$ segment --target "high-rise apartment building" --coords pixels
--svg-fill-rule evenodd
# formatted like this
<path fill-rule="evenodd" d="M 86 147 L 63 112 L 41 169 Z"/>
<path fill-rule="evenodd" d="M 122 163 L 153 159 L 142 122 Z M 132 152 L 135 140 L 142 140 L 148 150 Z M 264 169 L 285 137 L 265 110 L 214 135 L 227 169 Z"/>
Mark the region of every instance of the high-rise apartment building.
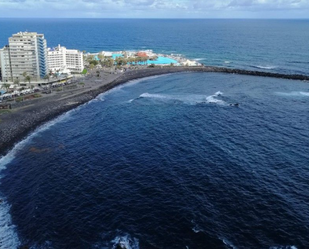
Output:
<path fill-rule="evenodd" d="M 5 46 L 4 48 L 0 49 L 0 81 L 5 82 L 12 82 L 12 71 L 10 59 L 9 46 Z"/>
<path fill-rule="evenodd" d="M 9 49 L 12 78 L 13 81 L 17 80 L 24 81 L 24 72 L 30 77 L 32 81 L 37 81 L 44 77 L 48 72 L 47 49 L 46 41 L 43 34 L 38 34 L 35 32 L 21 32 L 12 35 L 9 39 Z"/>

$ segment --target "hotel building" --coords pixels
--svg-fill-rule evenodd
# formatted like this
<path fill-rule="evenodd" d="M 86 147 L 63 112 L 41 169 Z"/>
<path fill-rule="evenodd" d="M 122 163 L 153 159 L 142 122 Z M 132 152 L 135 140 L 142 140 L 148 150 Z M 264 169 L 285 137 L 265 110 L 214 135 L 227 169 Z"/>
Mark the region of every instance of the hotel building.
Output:
<path fill-rule="evenodd" d="M 49 70 L 55 71 L 60 70 L 68 69 L 72 72 L 74 73 L 78 73 L 82 72 L 84 68 L 83 61 L 83 54 L 81 51 L 72 49 L 68 49 L 65 47 L 58 45 L 57 47 L 48 49 L 48 58 Z"/>

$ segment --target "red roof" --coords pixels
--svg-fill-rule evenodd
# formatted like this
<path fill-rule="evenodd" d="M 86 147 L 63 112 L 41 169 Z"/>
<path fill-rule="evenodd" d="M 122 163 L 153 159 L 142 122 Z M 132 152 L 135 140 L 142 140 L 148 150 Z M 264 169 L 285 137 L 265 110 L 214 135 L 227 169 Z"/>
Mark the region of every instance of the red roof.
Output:
<path fill-rule="evenodd" d="M 138 52 L 137 55 L 139 57 L 148 57 L 146 53 L 147 52 Z"/>

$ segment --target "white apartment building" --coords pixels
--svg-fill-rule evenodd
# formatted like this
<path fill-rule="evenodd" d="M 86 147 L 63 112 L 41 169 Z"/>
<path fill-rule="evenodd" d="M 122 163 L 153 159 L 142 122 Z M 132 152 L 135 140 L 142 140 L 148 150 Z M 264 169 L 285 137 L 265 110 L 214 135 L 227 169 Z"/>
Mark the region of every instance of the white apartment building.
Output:
<path fill-rule="evenodd" d="M 37 81 L 43 78 L 48 72 L 47 49 L 47 44 L 43 34 L 38 34 L 35 32 L 21 32 L 12 35 L 9 39 L 9 50 L 11 67 L 12 79 L 13 81 L 17 79 L 21 82 L 25 80 L 23 74 L 25 71 L 29 77 L 30 76 L 32 81 Z"/>
<path fill-rule="evenodd" d="M 81 51 L 72 49 L 66 49 L 65 47 L 58 45 L 57 47 L 48 49 L 48 58 L 49 70 L 54 71 L 68 69 L 72 72 L 77 73 L 78 73 L 82 72 L 84 68 L 83 61 L 83 54 Z"/>
<path fill-rule="evenodd" d="M 9 51 L 9 47 L 7 46 L 3 47 L 5 48 L 0 49 L 0 81 L 2 81 L 4 83 L 8 82 L 12 82 L 12 71 L 11 67 Z"/>

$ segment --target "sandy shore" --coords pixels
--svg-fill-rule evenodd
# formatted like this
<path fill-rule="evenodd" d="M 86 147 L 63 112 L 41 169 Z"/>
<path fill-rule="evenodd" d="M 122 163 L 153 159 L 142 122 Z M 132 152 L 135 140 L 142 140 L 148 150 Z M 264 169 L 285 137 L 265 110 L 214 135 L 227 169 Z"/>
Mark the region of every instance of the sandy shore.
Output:
<path fill-rule="evenodd" d="M 287 75 L 254 71 L 248 71 L 244 70 L 205 66 L 203 67 L 174 67 L 152 68 L 148 68 L 129 71 L 117 75 L 101 72 L 99 78 L 94 74 L 80 79 L 80 81 L 85 82 L 85 86 L 80 88 L 56 93 L 39 98 L 18 103 L 12 104 L 13 109 L 8 113 L 0 115 L 0 155 L 4 154 L 18 142 L 24 138 L 36 128 L 40 125 L 74 108 L 95 98 L 100 94 L 116 86 L 132 80 L 157 75 L 181 72 L 216 72 L 251 75 L 258 76 L 282 78 L 300 80 L 309 80 L 309 76 L 301 75 Z"/>

